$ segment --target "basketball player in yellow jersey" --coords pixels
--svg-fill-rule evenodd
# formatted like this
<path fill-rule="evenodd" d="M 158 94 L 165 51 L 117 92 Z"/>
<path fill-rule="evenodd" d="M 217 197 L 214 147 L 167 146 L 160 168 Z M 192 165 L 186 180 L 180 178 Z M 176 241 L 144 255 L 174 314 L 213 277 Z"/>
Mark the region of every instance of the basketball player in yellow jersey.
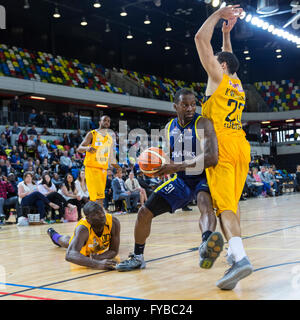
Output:
<path fill-rule="evenodd" d="M 72 237 L 58 234 L 53 228 L 49 228 L 47 232 L 53 243 L 57 246 L 67 248 L 66 259 L 67 261 L 81 266 L 104 270 L 109 270 L 114 269 L 116 262 L 119 262 L 118 254 L 120 241 L 120 224 L 117 218 L 105 212 L 99 203 L 91 201 L 85 204 L 83 209 L 85 216 L 77 224 Z"/>
<path fill-rule="evenodd" d="M 99 127 L 97 130 L 93 130 L 88 133 L 78 148 L 78 152 L 87 153 L 84 161 L 86 181 L 90 199 L 92 201 L 98 201 L 103 207 L 103 200 L 105 197 L 105 190 L 107 175 L 107 171 L 109 164 L 119 169 L 119 166 L 113 157 L 113 147 L 114 143 L 112 138 L 107 131 L 110 127 L 110 116 L 102 116 L 99 122 Z"/>
<path fill-rule="evenodd" d="M 245 252 L 242 241 L 239 219 L 237 215 L 239 201 L 246 179 L 249 167 L 250 157 L 250 146 L 242 129 L 241 117 L 245 104 L 245 94 L 241 82 L 236 73 L 239 66 L 239 62 L 233 53 L 225 51 L 214 55 L 211 44 L 211 40 L 215 26 L 221 18 L 227 20 L 229 24 L 234 21 L 242 14 L 243 10 L 238 5 L 221 8 L 212 14 L 203 24 L 195 36 L 195 41 L 200 60 L 208 75 L 208 80 L 205 100 L 202 106 L 202 115 L 213 122 L 218 141 L 219 155 L 218 164 L 206 170 L 207 178 L 211 193 L 213 204 L 217 211 L 223 233 L 227 240 L 234 260 L 231 267 L 217 283 L 219 289 L 232 290 L 239 281 L 252 273 L 253 268 Z"/>

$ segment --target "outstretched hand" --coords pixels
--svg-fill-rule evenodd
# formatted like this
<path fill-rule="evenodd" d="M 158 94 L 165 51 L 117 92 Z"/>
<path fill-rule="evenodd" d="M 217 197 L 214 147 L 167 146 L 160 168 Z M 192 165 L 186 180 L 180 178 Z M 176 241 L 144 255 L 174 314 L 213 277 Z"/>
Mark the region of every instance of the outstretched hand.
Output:
<path fill-rule="evenodd" d="M 229 19 L 226 23 L 226 21 L 223 22 L 222 31 L 224 33 L 230 33 L 237 21 L 237 17 L 236 17 L 232 19 Z"/>
<path fill-rule="evenodd" d="M 240 5 L 234 5 L 232 6 L 228 6 L 218 9 L 218 11 L 217 11 L 220 17 L 221 18 L 222 18 L 229 21 L 229 20 L 236 19 L 242 15 L 244 9 L 240 8 Z"/>

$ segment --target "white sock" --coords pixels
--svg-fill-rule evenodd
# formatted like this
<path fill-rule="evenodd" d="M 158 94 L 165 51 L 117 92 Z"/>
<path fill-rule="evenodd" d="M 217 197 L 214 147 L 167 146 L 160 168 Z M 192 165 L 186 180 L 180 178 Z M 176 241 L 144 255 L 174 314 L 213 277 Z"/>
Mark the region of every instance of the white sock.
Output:
<path fill-rule="evenodd" d="M 229 246 L 227 251 L 227 255 L 230 256 L 232 253 L 231 247 Z"/>
<path fill-rule="evenodd" d="M 229 249 L 231 249 L 231 253 L 233 254 L 235 262 L 238 262 L 243 259 L 246 255 L 246 253 L 243 246 L 242 239 L 239 237 L 232 237 L 229 241 Z"/>

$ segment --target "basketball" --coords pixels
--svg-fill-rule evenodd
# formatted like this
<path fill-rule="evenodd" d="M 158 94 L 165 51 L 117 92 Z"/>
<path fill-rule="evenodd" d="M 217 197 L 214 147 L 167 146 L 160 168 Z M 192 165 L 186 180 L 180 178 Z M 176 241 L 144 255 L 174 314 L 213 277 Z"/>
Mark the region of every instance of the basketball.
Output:
<path fill-rule="evenodd" d="M 150 177 L 153 177 L 154 175 L 160 168 L 165 162 L 166 156 L 162 149 L 161 149 L 157 147 L 150 147 L 142 152 L 138 159 L 138 163 L 141 170 L 144 174 Z"/>

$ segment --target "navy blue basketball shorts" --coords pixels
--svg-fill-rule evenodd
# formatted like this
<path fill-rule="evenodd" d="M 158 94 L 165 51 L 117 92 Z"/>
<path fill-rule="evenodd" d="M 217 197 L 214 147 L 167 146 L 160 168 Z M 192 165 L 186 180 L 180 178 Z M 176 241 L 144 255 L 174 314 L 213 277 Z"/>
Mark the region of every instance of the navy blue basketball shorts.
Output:
<path fill-rule="evenodd" d="M 176 210 L 184 207 L 197 198 L 197 194 L 202 191 L 209 193 L 209 188 L 207 182 L 205 173 L 196 179 L 185 179 L 179 178 L 176 174 L 170 179 L 159 186 L 154 191 L 146 202 L 145 207 L 149 209 L 153 213 L 154 217 L 166 212 L 174 213 Z"/>

